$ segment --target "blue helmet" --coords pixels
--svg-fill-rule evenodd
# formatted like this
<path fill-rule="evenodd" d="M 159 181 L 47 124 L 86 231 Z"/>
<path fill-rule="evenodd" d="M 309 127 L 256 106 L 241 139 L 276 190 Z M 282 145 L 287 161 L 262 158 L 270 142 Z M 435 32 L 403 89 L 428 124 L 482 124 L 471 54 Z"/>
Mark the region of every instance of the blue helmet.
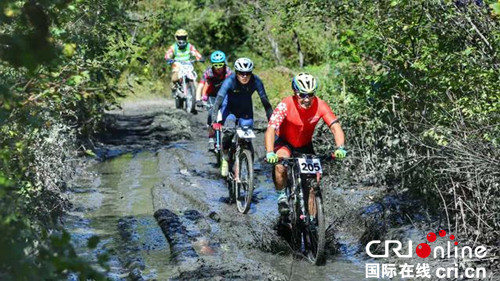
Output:
<path fill-rule="evenodd" d="M 225 63 L 226 58 L 226 54 L 225 56 L 224 52 L 217 50 L 219 51 L 215 51 L 211 54 L 210 59 L 211 63 Z"/>

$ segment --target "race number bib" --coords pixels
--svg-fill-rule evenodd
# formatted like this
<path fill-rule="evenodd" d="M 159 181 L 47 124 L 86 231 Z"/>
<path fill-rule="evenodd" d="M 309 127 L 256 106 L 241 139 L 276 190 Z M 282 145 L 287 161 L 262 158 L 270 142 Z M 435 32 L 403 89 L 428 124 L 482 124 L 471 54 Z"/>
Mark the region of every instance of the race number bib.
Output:
<path fill-rule="evenodd" d="M 301 173 L 304 174 L 313 174 L 322 173 L 322 169 L 321 164 L 319 159 L 315 158 L 311 159 L 301 158 L 298 161 Z"/>
<path fill-rule="evenodd" d="M 239 138 L 243 138 L 246 139 L 250 138 L 254 138 L 256 137 L 254 133 L 251 129 L 244 130 L 240 129 L 237 129 L 237 133 Z"/>

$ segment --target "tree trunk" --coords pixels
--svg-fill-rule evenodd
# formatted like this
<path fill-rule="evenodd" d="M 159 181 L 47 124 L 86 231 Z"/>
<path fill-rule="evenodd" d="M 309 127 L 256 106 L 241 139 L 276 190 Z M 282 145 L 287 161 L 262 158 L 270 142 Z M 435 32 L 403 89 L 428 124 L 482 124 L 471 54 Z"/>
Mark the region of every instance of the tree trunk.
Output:
<path fill-rule="evenodd" d="M 294 29 L 293 31 L 293 38 L 296 44 L 299 60 L 299 67 L 302 68 L 303 68 L 304 64 L 304 58 L 303 54 L 301 50 L 300 41 L 297 33 Z"/>
<path fill-rule="evenodd" d="M 268 28 L 266 28 L 268 33 L 268 39 L 271 44 L 271 45 L 273 52 L 274 55 L 279 64 L 281 65 L 282 63 L 281 55 L 279 50 L 279 46 L 278 44 L 272 35 Z"/>

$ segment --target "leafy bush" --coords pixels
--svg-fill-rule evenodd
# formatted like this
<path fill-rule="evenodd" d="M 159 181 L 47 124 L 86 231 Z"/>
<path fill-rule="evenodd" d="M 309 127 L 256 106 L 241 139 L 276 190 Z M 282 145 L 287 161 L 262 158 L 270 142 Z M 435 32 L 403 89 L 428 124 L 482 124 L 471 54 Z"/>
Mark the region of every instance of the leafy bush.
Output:
<path fill-rule="evenodd" d="M 104 278 L 85 262 L 77 257 L 69 241 L 69 237 L 58 224 L 59 218 L 68 203 L 61 195 L 65 188 L 64 180 L 68 177 L 68 159 L 76 156 L 77 142 L 83 143 L 81 151 L 87 151 L 91 135 L 97 131 L 102 111 L 114 102 L 115 97 L 119 94 L 116 84 L 121 72 L 132 60 L 129 55 L 132 48 L 129 31 L 127 11 L 135 2 L 120 3 L 115 1 L 78 0 L 73 3 L 56 0 L 34 1 L 19 1 L 9 0 L 0 2 L 0 89 L 0 206 L 1 242 L 0 268 L 2 280 L 62 279 L 72 271 L 82 278 Z"/>

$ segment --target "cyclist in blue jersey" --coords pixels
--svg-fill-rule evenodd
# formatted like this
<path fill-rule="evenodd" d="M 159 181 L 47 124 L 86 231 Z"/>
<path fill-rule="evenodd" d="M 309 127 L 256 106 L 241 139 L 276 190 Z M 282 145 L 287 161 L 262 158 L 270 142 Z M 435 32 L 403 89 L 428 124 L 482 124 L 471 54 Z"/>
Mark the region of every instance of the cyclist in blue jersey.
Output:
<path fill-rule="evenodd" d="M 236 60 L 234 67 L 236 73 L 225 79 L 217 95 L 212 113 L 212 126 L 214 130 L 220 130 L 226 119 L 231 115 L 239 119 L 239 125 L 253 127 L 253 112 L 252 95 L 256 90 L 259 95 L 262 103 L 266 112 L 267 119 L 269 120 L 273 110 L 268 98 L 263 84 L 260 78 L 256 75 L 252 73 L 254 65 L 250 59 L 246 58 L 240 58 Z M 227 150 L 224 148 L 221 166 L 221 175 L 225 177 L 228 173 Z M 222 114 L 222 120 L 220 123 L 216 122 L 219 108 Z M 231 140 L 230 138 L 225 138 L 223 146 L 225 148 L 229 147 L 229 143 L 225 143 Z"/>

